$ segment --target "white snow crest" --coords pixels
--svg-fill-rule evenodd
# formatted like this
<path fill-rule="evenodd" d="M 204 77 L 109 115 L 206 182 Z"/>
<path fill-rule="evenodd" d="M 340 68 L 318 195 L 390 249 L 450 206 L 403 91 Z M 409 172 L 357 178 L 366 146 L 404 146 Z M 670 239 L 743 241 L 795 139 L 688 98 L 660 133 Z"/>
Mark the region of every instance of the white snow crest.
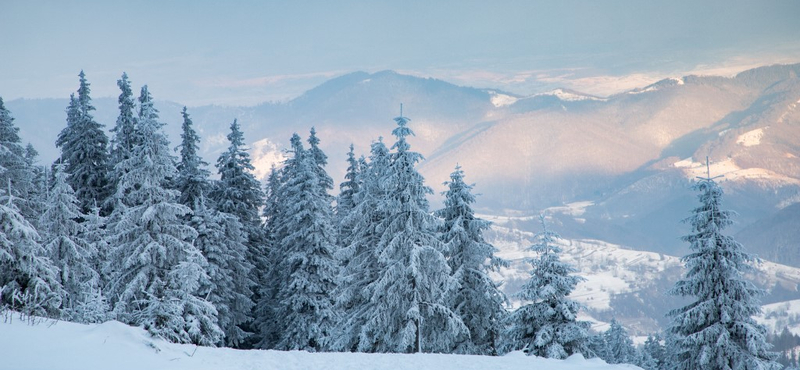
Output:
<path fill-rule="evenodd" d="M 747 147 L 759 145 L 764 134 L 764 129 L 760 128 L 755 130 L 750 131 L 743 134 L 738 137 L 736 143 Z"/>
<path fill-rule="evenodd" d="M 511 105 L 518 101 L 518 98 L 505 94 L 499 93 L 494 91 L 490 91 L 491 99 L 491 103 L 496 107 L 502 107 Z"/>

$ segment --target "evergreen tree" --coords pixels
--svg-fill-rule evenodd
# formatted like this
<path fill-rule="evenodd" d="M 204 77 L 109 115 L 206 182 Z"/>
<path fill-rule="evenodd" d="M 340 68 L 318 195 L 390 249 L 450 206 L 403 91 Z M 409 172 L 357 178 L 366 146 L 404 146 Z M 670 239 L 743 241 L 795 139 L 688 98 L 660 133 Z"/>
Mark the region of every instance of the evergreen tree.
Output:
<path fill-rule="evenodd" d="M 101 124 L 95 122 L 91 112 L 96 109 L 91 105 L 90 88 L 82 70 L 79 75 L 80 79 L 80 85 L 77 98 L 72 97 L 67 112 L 67 126 L 59 134 L 55 145 L 61 148 L 61 161 L 67 164 L 66 172 L 70 174 L 68 178 L 69 184 L 74 190 L 79 201 L 82 212 L 88 213 L 95 204 L 101 204 L 105 201 L 109 194 L 107 167 L 107 151 L 108 139 Z"/>
<path fill-rule="evenodd" d="M 247 248 L 245 236 L 238 218 L 232 215 L 216 211 L 206 206 L 204 198 L 200 196 L 194 205 L 191 226 L 197 230 L 198 236 L 195 240 L 195 244 L 208 261 L 207 271 L 212 287 L 207 299 L 217 308 L 219 325 L 225 335 L 225 345 L 230 346 L 239 346 L 251 334 L 242 329 L 243 325 L 252 319 L 250 314 L 253 306 L 251 287 L 255 285 L 250 278 L 250 272 L 252 265 L 247 262 L 246 257 Z"/>
<path fill-rule="evenodd" d="M 35 175 L 32 166 L 31 152 L 22 145 L 19 135 L 19 128 L 15 126 L 13 117 L 4 105 L 2 98 L 0 96 L 0 187 L 1 191 L 11 191 L 10 195 L 15 197 L 15 202 L 18 206 L 17 210 L 33 225 L 38 219 L 36 203 L 35 188 L 33 180 Z"/>
<path fill-rule="evenodd" d="M 511 315 L 511 327 L 508 334 L 511 341 L 518 345 L 523 345 L 528 354 L 542 357 L 563 359 L 575 353 L 587 353 L 589 322 L 576 321 L 580 305 L 567 297 L 583 279 L 573 274 L 578 270 L 568 264 L 560 261 L 561 248 L 555 244 L 555 239 L 560 236 L 547 228 L 544 215 L 540 215 L 542 231 L 536 234 L 537 244 L 533 245 L 530 249 L 538 254 L 538 258 L 528 260 L 533 267 L 530 280 L 524 284 L 517 297 L 524 301 L 529 302 L 518 309 Z"/>
<path fill-rule="evenodd" d="M 108 268 L 111 273 L 109 296 L 114 300 L 114 312 L 118 319 L 131 324 L 144 326 L 151 334 L 176 342 L 211 345 L 221 342 L 223 334 L 217 324 L 217 311 L 207 299 L 211 285 L 205 269 L 207 262 L 201 253 L 192 243 L 197 236 L 196 230 L 181 220 L 192 210 L 177 202 L 178 191 L 166 187 L 177 174 L 174 161 L 169 152 L 169 143 L 161 131 L 162 127 L 146 86 L 143 86 L 140 99 L 141 107 L 137 125 L 143 141 L 133 149 L 130 158 L 117 164 L 116 170 L 123 175 L 119 182 L 116 195 L 121 206 L 114 209 L 111 242 L 115 245 Z"/>
<path fill-rule="evenodd" d="M 449 189 L 445 194 L 445 207 L 437 212 L 437 216 L 443 219 L 442 237 L 447 252 L 449 265 L 460 286 L 451 307 L 462 319 L 470 333 L 469 339 L 460 343 L 454 349 L 456 353 L 491 355 L 499 355 L 500 336 L 507 314 L 504 305 L 507 301 L 498 284 L 494 283 L 488 275 L 488 271 L 495 271 L 502 266 L 507 266 L 507 262 L 495 256 L 496 248 L 484 240 L 482 233 L 490 227 L 490 223 L 476 217 L 471 205 L 476 199 L 471 193 L 472 186 L 463 181 L 464 174 L 459 165 L 450 176 L 450 181 L 445 183 Z"/>
<path fill-rule="evenodd" d="M 261 190 L 259 182 L 252 173 L 254 169 L 245 145 L 244 136 L 236 119 L 231 125 L 231 131 L 227 137 L 230 143 L 228 150 L 221 154 L 216 164 L 220 178 L 210 197 L 218 211 L 234 215 L 239 218 L 247 239 L 246 244 L 248 248 L 247 257 L 248 262 L 254 266 L 250 278 L 257 283 L 264 281 L 262 276 L 268 265 L 266 258 L 265 238 L 259 215 L 259 208 L 264 204 L 264 195 Z"/>
<path fill-rule="evenodd" d="M 58 269 L 47 256 L 46 251 L 39 242 L 40 237 L 34 228 L 19 212 L 13 202 L 12 189 L 7 189 L 0 199 L 0 311 L 7 310 L 17 311 L 29 317 L 35 316 L 57 318 L 61 316 L 60 306 L 65 293 L 58 280 Z"/>
<path fill-rule="evenodd" d="M 205 195 L 209 193 L 211 186 L 209 179 L 210 172 L 204 168 L 208 165 L 198 154 L 200 139 L 193 127 L 193 123 L 187 112 L 186 106 L 182 112 L 183 120 L 181 137 L 182 141 L 177 149 L 180 149 L 180 161 L 177 167 L 179 174 L 176 183 L 176 188 L 181 192 L 179 202 L 191 208 Z"/>
<path fill-rule="evenodd" d="M 640 348 L 641 355 L 639 356 L 641 360 L 637 365 L 646 370 L 667 370 L 667 355 L 664 347 L 661 343 L 662 340 L 659 334 L 649 335 L 646 341 Z"/>
<path fill-rule="evenodd" d="M 335 322 L 331 294 L 334 290 L 338 267 L 334 258 L 336 236 L 332 223 L 332 212 L 331 198 L 326 192 L 325 181 L 320 181 L 319 172 L 324 170 L 318 160 L 325 157 L 323 152 L 304 151 L 296 134 L 292 139 L 296 164 L 290 167 L 294 172 L 287 172 L 282 192 L 286 210 L 283 237 L 277 244 L 281 258 L 277 262 L 276 270 L 281 273 L 281 279 L 275 282 L 280 285 L 275 298 L 277 305 L 277 314 L 281 319 L 281 331 L 276 349 L 320 351 L 326 348 Z"/>
<path fill-rule="evenodd" d="M 278 341 L 280 320 L 276 313 L 278 309 L 275 299 L 279 287 L 280 275 L 276 265 L 281 256 L 278 241 L 282 239 L 278 231 L 280 226 L 283 222 L 283 211 L 286 204 L 283 200 L 281 193 L 282 184 L 280 171 L 273 165 L 267 178 L 265 201 L 263 212 L 265 238 L 267 258 L 265 262 L 266 268 L 261 276 L 262 280 L 256 289 L 256 306 L 254 310 L 254 327 L 258 333 L 258 341 L 255 346 L 266 349 L 275 347 Z"/>
<path fill-rule="evenodd" d="M 55 180 L 47 196 L 47 208 L 42 214 L 39 221 L 41 233 L 44 238 L 45 248 L 60 271 L 60 282 L 66 293 L 62 303 L 63 317 L 69 321 L 84 322 L 95 322 L 103 320 L 107 307 L 100 291 L 100 277 L 93 263 L 97 258 L 97 251 L 94 246 L 85 240 L 86 230 L 83 224 L 76 221 L 87 217 L 79 210 L 79 203 L 67 180 L 67 175 L 64 171 L 66 164 L 60 163 L 55 166 Z"/>
<path fill-rule="evenodd" d="M 669 331 L 675 343 L 674 358 L 676 369 L 776 369 L 780 366 L 774 362 L 776 355 L 768 350 L 772 347 L 765 341 L 766 329 L 752 318 L 761 312 L 758 296 L 764 293 L 742 277 L 743 273 L 754 270 L 751 264 L 756 258 L 745 252 L 742 246 L 731 237 L 723 234 L 723 230 L 732 223 L 733 212 L 721 209 L 723 190 L 709 175 L 695 183 L 693 188 L 698 191 L 700 204 L 685 221 L 691 225 L 692 232 L 682 239 L 690 244 L 692 253 L 682 258 L 687 270 L 671 291 L 671 294 L 682 297 L 695 297 L 695 301 L 684 307 L 671 311 L 668 315 L 673 319 Z"/>
<path fill-rule="evenodd" d="M 111 140 L 109 160 L 108 182 L 111 193 L 115 195 L 119 179 L 125 174 L 118 172 L 124 167 L 117 167 L 118 164 L 131 157 L 133 149 L 140 141 L 137 137 L 135 109 L 135 99 L 126 73 L 123 73 L 121 79 L 117 80 L 117 84 L 121 91 L 118 99 L 119 107 L 119 114 L 114 127 L 111 130 L 113 136 Z M 107 211 L 112 209 L 117 206 L 114 202 L 118 199 L 112 195 L 103 206 Z"/>
<path fill-rule="evenodd" d="M 379 273 L 376 280 L 367 285 L 366 292 L 370 298 L 365 310 L 366 316 L 365 324 L 361 329 L 358 346 L 360 351 L 394 352 L 449 352 L 459 340 L 470 334 L 458 315 L 449 308 L 449 300 L 458 288 L 458 282 L 452 277 L 443 252 L 444 246 L 436 234 L 437 221 L 429 212 L 426 196 L 433 191 L 424 184 L 424 179 L 414 167 L 423 157 L 418 153 L 412 152 L 406 138 L 414 133 L 406 126 L 409 120 L 401 115 L 395 119 L 398 126 L 392 131 L 398 141 L 391 147 L 396 150 L 391 156 L 388 183 L 388 199 L 377 207 L 387 212 L 386 218 L 376 228 L 381 234 L 376 249 Z"/>
<path fill-rule="evenodd" d="M 636 362 L 636 352 L 631 339 L 627 332 L 616 319 L 612 319 L 609 329 L 603 334 L 606 345 L 606 357 L 602 358 L 609 364 L 624 364 L 622 363 L 632 364 Z"/>
<path fill-rule="evenodd" d="M 337 328 L 337 336 L 331 344 L 334 349 L 348 351 L 358 350 L 361 328 L 365 326 L 371 297 L 368 293 L 367 286 L 377 280 L 380 270 L 377 251 L 375 247 L 379 243 L 381 235 L 378 229 L 388 215 L 388 211 L 382 207 L 388 202 L 388 193 L 385 185 L 389 175 L 390 158 L 388 149 L 380 137 L 371 147 L 370 162 L 358 171 L 356 182 L 362 185 L 353 194 L 354 209 L 346 215 L 342 223 L 352 228 L 349 236 L 340 238 L 343 242 L 342 247 L 337 252 L 337 258 L 342 266 L 335 293 L 336 301 L 336 311 L 342 313 Z M 361 350 L 370 350 L 366 347 Z"/>
<path fill-rule="evenodd" d="M 348 166 L 345 175 L 345 179 L 340 185 L 340 193 L 336 201 L 335 215 L 338 224 L 337 227 L 339 237 L 338 244 L 345 245 L 349 243 L 349 238 L 352 232 L 352 225 L 347 224 L 345 220 L 347 219 L 348 215 L 356 206 L 354 195 L 359 191 L 360 185 L 358 181 L 359 169 L 359 164 L 354 153 L 354 147 L 351 143 L 347 157 Z"/>

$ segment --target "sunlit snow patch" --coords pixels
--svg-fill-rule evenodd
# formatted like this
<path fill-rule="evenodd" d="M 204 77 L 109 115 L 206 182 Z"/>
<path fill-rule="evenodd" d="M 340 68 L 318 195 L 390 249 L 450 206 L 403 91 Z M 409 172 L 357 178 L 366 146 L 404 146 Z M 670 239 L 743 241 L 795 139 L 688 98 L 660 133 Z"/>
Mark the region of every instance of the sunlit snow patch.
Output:
<path fill-rule="evenodd" d="M 736 143 L 742 145 L 746 147 L 755 146 L 760 144 L 764 133 L 762 128 L 750 131 L 743 134 L 738 137 Z"/>

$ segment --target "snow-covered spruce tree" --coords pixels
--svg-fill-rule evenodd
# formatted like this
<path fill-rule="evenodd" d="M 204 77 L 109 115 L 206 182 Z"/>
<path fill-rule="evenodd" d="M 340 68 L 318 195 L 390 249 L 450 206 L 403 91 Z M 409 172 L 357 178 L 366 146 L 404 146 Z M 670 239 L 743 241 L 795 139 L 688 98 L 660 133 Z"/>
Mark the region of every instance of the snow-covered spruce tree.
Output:
<path fill-rule="evenodd" d="M 668 315 L 672 320 L 668 332 L 675 344 L 672 350 L 675 369 L 776 369 L 780 367 L 775 361 L 776 355 L 768 350 L 772 347 L 766 340 L 766 329 L 752 318 L 761 312 L 758 297 L 764 293 L 743 277 L 743 272 L 752 271 L 756 258 L 745 252 L 742 246 L 731 237 L 723 234 L 723 230 L 732 223 L 734 212 L 722 209 L 723 190 L 709 175 L 695 183 L 693 188 L 698 191 L 700 204 L 685 221 L 691 225 L 691 233 L 682 239 L 690 244 L 692 252 L 682 258 L 687 270 L 671 291 L 671 294 L 682 297 L 694 297 L 695 301 L 684 307 L 671 311 Z"/>
<path fill-rule="evenodd" d="M 603 335 L 606 345 L 605 357 L 600 357 L 610 364 L 634 364 L 636 361 L 636 350 L 630 337 L 627 331 L 615 318 L 611 320 L 610 327 Z"/>
<path fill-rule="evenodd" d="M 213 190 L 210 197 L 218 211 L 234 215 L 239 218 L 246 236 L 248 250 L 246 256 L 249 263 L 253 265 L 251 279 L 258 284 L 262 282 L 268 263 L 266 259 L 265 237 L 262 222 L 259 216 L 259 208 L 264 204 L 264 196 L 259 182 L 252 173 L 254 169 L 252 164 L 244 140 L 244 136 L 236 119 L 230 126 L 231 130 L 227 137 L 230 143 L 228 150 L 222 153 L 218 159 L 216 164 L 220 178 Z"/>
<path fill-rule="evenodd" d="M 336 236 L 332 221 L 332 210 L 331 199 L 318 175 L 320 169 L 319 156 L 312 151 L 304 151 L 296 134 L 292 139 L 295 164 L 292 172 L 285 173 L 286 180 L 281 191 L 286 210 L 283 237 L 277 244 L 281 257 L 274 266 L 280 273 L 280 280 L 274 282 L 279 285 L 275 299 L 277 306 L 276 314 L 280 319 L 280 330 L 276 349 L 318 351 L 326 349 L 335 321 L 331 294 L 334 290 L 338 267 L 334 257 Z"/>
<path fill-rule="evenodd" d="M 107 151 L 108 139 L 101 124 L 97 123 L 91 113 L 95 108 L 91 105 L 90 88 L 82 70 L 79 75 L 80 79 L 80 85 L 77 98 L 72 98 L 67 111 L 67 125 L 59 134 L 55 145 L 61 149 L 61 161 L 67 164 L 66 172 L 70 174 L 68 178 L 69 183 L 75 192 L 83 213 L 88 213 L 95 204 L 103 204 L 109 195 L 107 157 Z"/>
<path fill-rule="evenodd" d="M 117 80 L 117 84 L 121 91 L 118 99 L 119 107 L 119 113 L 115 125 L 111 130 L 113 135 L 111 139 L 109 161 L 108 182 L 111 194 L 115 194 L 118 182 L 124 173 L 117 172 L 123 168 L 117 166 L 119 163 L 130 158 L 134 147 L 141 141 L 137 138 L 135 108 L 135 100 L 127 74 L 123 73 L 121 79 Z M 118 199 L 114 196 L 110 196 L 105 204 L 101 204 L 104 210 L 103 214 L 109 214 L 117 205 L 113 203 Z"/>
<path fill-rule="evenodd" d="M 39 226 L 40 233 L 44 240 L 44 246 L 54 264 L 60 269 L 59 280 L 66 293 L 62 305 L 63 316 L 66 320 L 84 323 L 102 321 L 104 314 L 108 309 L 104 305 L 105 301 L 100 291 L 100 277 L 93 264 L 97 257 L 97 250 L 84 237 L 87 233 L 85 226 L 77 221 L 88 218 L 81 211 L 75 193 L 68 183 L 65 171 L 66 164 L 59 163 L 55 165 L 54 182 L 48 193 L 45 210 L 40 217 Z"/>
<path fill-rule="evenodd" d="M 35 171 L 32 165 L 31 152 L 22 145 L 19 135 L 19 128 L 15 126 L 13 117 L 4 105 L 2 98 L 0 96 L 0 187 L 1 191 L 11 191 L 14 198 L 15 205 L 20 213 L 33 225 L 38 221 L 38 205 L 34 180 L 35 176 Z"/>
<path fill-rule="evenodd" d="M 200 139 L 193 127 L 193 123 L 185 106 L 182 111 L 183 122 L 182 125 L 181 143 L 176 150 L 180 149 L 180 161 L 177 167 L 179 173 L 176 182 L 176 187 L 181 194 L 179 199 L 180 203 L 192 208 L 200 199 L 208 194 L 211 189 L 211 184 L 209 180 L 210 172 L 205 168 L 208 164 L 202 160 L 198 154 Z"/>
<path fill-rule="evenodd" d="M 543 230 L 535 235 L 537 243 L 530 247 L 539 257 L 527 260 L 532 265 L 531 278 L 515 296 L 527 303 L 512 313 L 510 317 L 511 326 L 508 332 L 508 338 L 514 347 L 525 349 L 529 355 L 551 358 L 563 359 L 575 353 L 587 354 L 589 322 L 576 321 L 580 305 L 568 297 L 582 279 L 574 274 L 577 270 L 570 265 L 560 260 L 561 248 L 554 244 L 559 235 L 547 227 L 544 214 L 539 216 Z"/>
<path fill-rule="evenodd" d="M 255 289 L 254 299 L 256 303 L 253 314 L 254 319 L 253 326 L 257 333 L 254 337 L 255 341 L 254 346 L 260 348 L 267 349 L 274 348 L 278 340 L 279 328 L 279 319 L 276 315 L 277 309 L 275 298 L 278 290 L 279 272 L 276 268 L 276 262 L 280 256 L 280 250 L 276 247 L 281 237 L 278 232 L 279 226 L 283 223 L 282 219 L 283 209 L 286 204 L 283 200 L 281 195 L 282 181 L 281 174 L 284 170 L 279 170 L 273 165 L 268 176 L 265 188 L 265 202 L 263 210 L 264 229 L 267 257 L 265 271 L 261 274 L 262 280 Z"/>
<path fill-rule="evenodd" d="M 358 179 L 359 171 L 359 164 L 355 156 L 353 143 L 351 144 L 347 155 L 347 161 L 348 165 L 345 175 L 345 179 L 340 185 L 340 192 L 336 202 L 335 214 L 337 223 L 338 244 L 342 246 L 348 244 L 350 235 L 352 231 L 352 225 L 349 225 L 346 221 L 350 212 L 356 207 L 354 196 L 359 190 L 360 186 Z"/>
<path fill-rule="evenodd" d="M 192 210 L 177 202 L 179 191 L 165 187 L 170 180 L 176 177 L 177 171 L 162 127 L 146 86 L 144 86 L 139 100 L 141 105 L 137 126 L 143 140 L 132 150 L 131 157 L 117 164 L 117 172 L 123 174 L 118 184 L 116 196 L 122 206 L 115 208 L 112 217 L 115 221 L 110 231 L 111 243 L 114 247 L 108 268 L 111 273 L 108 294 L 114 304 L 114 312 L 119 320 L 130 324 L 143 326 L 152 334 L 174 342 L 213 345 L 221 342 L 223 334 L 217 324 L 217 311 L 207 299 L 211 286 L 205 269 L 207 261 L 192 243 L 198 233 L 181 219 Z"/>
<path fill-rule="evenodd" d="M 206 164 L 197 153 L 200 140 L 184 107 L 180 150 L 180 161 L 177 166 L 178 174 L 175 184 L 181 195 L 178 201 L 192 210 L 190 225 L 199 233 L 193 244 L 202 252 L 208 263 L 206 267 L 212 288 L 207 298 L 217 308 L 219 325 L 225 334 L 225 344 L 229 346 L 239 346 L 249 334 L 239 326 L 251 320 L 250 316 L 253 303 L 251 299 L 253 282 L 250 278 L 252 266 L 246 259 L 247 248 L 245 244 L 246 240 L 241 224 L 236 216 L 218 211 L 206 205 L 206 197 L 211 188 L 209 173 L 205 168 Z"/>
<path fill-rule="evenodd" d="M 460 287 L 451 304 L 451 308 L 460 316 L 470 332 L 469 339 L 457 344 L 454 349 L 455 353 L 489 355 L 498 355 L 501 347 L 501 337 L 507 315 L 505 307 L 506 297 L 499 289 L 499 285 L 491 280 L 487 273 L 503 266 L 507 266 L 507 262 L 495 256 L 496 248 L 484 240 L 482 233 L 490 227 L 490 223 L 475 216 L 471 204 L 475 202 L 475 197 L 471 194 L 472 186 L 464 183 L 464 173 L 460 166 L 456 166 L 455 170 L 450 176 L 451 181 L 445 182 L 449 190 L 444 192 L 445 198 L 444 208 L 436 212 L 437 216 L 445 221 L 440 232 L 447 252 L 448 261 L 454 277 L 458 280 Z"/>
<path fill-rule="evenodd" d="M 666 351 L 661 342 L 662 340 L 660 334 L 656 333 L 655 335 L 649 335 L 643 345 L 638 349 L 641 354 L 639 356 L 639 362 L 637 365 L 646 370 L 667 370 L 666 355 Z"/>
<path fill-rule="evenodd" d="M 0 311 L 10 310 L 20 312 L 33 321 L 35 316 L 41 317 L 61 318 L 60 306 L 65 293 L 58 280 L 58 269 L 47 256 L 47 252 L 39 242 L 40 237 L 35 229 L 19 212 L 13 202 L 14 197 L 10 195 L 14 193 L 7 182 L 5 190 L 0 190 Z"/>
<path fill-rule="evenodd" d="M 340 313 L 337 328 L 337 335 L 332 342 L 332 348 L 341 351 L 358 351 L 361 329 L 369 317 L 368 312 L 371 296 L 365 288 L 377 279 L 380 271 L 377 252 L 375 246 L 379 243 L 381 236 L 379 229 L 388 214 L 388 210 L 382 207 L 388 202 L 387 183 L 390 160 L 389 151 L 380 137 L 371 147 L 370 162 L 357 172 L 356 182 L 360 185 L 357 192 L 353 193 L 354 209 L 346 215 L 342 223 L 351 226 L 350 235 L 340 238 L 344 243 L 337 252 L 337 259 L 343 267 L 340 272 L 334 297 L 336 297 L 336 311 Z M 361 350 L 367 351 L 369 347 Z"/>
<path fill-rule="evenodd" d="M 253 306 L 251 287 L 255 285 L 250 276 L 252 265 L 247 262 L 246 257 L 247 248 L 245 244 L 246 241 L 242 226 L 237 217 L 218 211 L 206 206 L 204 198 L 202 197 L 196 200 L 191 224 L 199 234 L 194 243 L 208 260 L 207 270 L 212 288 L 207 298 L 216 308 L 218 312 L 218 322 L 225 335 L 225 345 L 234 347 L 240 346 L 251 333 L 242 329 L 243 324 L 251 321 L 251 310 Z"/>
<path fill-rule="evenodd" d="M 409 120 L 401 115 L 395 119 L 398 126 L 392 131 L 397 140 L 393 147 L 388 182 L 388 198 L 377 206 L 388 214 L 376 228 L 380 233 L 380 238 L 375 246 L 378 259 L 378 279 L 366 286 L 366 293 L 370 298 L 365 309 L 366 319 L 359 338 L 358 349 L 362 351 L 389 352 L 448 352 L 463 338 L 470 334 L 460 318 L 449 306 L 450 299 L 458 288 L 458 282 L 450 274 L 450 270 L 443 253 L 444 247 L 436 233 L 437 219 L 429 213 L 426 195 L 433 193 L 414 166 L 423 159 L 419 153 L 412 152 L 406 138 L 414 133 L 406 126 Z"/>

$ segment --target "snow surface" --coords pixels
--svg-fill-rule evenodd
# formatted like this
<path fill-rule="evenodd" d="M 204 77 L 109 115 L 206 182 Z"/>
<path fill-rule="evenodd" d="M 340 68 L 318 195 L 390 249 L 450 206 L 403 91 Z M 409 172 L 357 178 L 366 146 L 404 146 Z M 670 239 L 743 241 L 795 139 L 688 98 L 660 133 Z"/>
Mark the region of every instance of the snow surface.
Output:
<path fill-rule="evenodd" d="M 746 147 L 755 146 L 760 144 L 764 133 L 762 128 L 758 128 L 760 129 L 753 130 L 745 133 L 741 135 L 737 138 L 737 143 Z"/>
<path fill-rule="evenodd" d="M 785 184 L 800 185 L 800 180 L 776 173 L 767 169 L 759 168 L 740 168 L 730 157 L 723 161 L 711 162 L 708 168 L 704 162 L 694 162 L 692 157 L 673 163 L 674 167 L 682 169 L 686 177 L 690 179 L 694 179 L 698 177 L 704 177 L 708 176 L 707 170 L 710 170 L 710 177 L 725 176 L 717 181 L 758 180 L 762 180 L 781 185 Z"/>
<path fill-rule="evenodd" d="M 649 289 L 654 281 L 663 277 L 666 271 L 681 271 L 683 264 L 679 257 L 656 253 L 630 249 L 617 245 L 597 240 L 581 240 L 559 239 L 555 242 L 563 249 L 562 260 L 571 263 L 579 270 L 578 275 L 586 279 L 579 284 L 570 296 L 593 312 L 602 312 L 611 310 L 611 297 L 617 294 L 633 293 L 643 289 Z M 498 249 L 497 256 L 510 261 L 510 266 L 492 274 L 493 279 L 500 281 L 526 281 L 529 277 L 530 265 L 521 261 L 536 255 L 527 249 L 534 241 L 532 233 L 504 227 L 497 221 L 486 234 L 487 240 Z M 800 269 L 767 261 L 763 261 L 755 266 L 756 272 L 747 276 L 748 279 L 758 281 L 760 285 L 773 287 L 779 285 L 790 292 L 800 285 Z M 764 306 L 765 314 L 760 317 L 785 317 L 780 323 L 788 323 L 792 329 L 800 332 L 800 300 L 795 311 L 788 310 L 781 304 Z M 608 330 L 608 323 L 594 318 L 587 311 L 581 311 L 579 318 L 592 323 L 592 329 L 597 332 Z M 504 285 L 505 293 L 511 297 L 512 307 L 517 307 L 522 303 L 511 296 L 514 292 Z M 519 217 L 482 217 L 482 218 L 502 221 L 519 220 Z"/>
<path fill-rule="evenodd" d="M 601 101 L 606 101 L 607 99 L 597 97 L 583 94 L 578 94 L 561 89 L 556 89 L 551 91 L 534 95 L 535 96 L 556 96 L 559 100 L 567 102 L 570 101 L 582 101 L 586 100 Z"/>
<path fill-rule="evenodd" d="M 491 98 L 491 102 L 495 107 L 499 107 L 508 106 L 514 104 L 519 99 L 515 97 L 505 94 L 499 93 L 494 91 L 490 91 Z"/>
<path fill-rule="evenodd" d="M 424 369 L 449 370 L 508 369 L 589 370 L 640 369 L 631 365 L 609 365 L 598 359 L 585 359 L 579 354 L 563 360 L 546 359 L 526 356 L 519 351 L 500 357 L 434 354 L 365 354 L 343 353 L 311 353 L 300 351 L 238 350 L 226 348 L 213 348 L 174 344 L 150 337 L 143 329 L 129 326 L 115 321 L 91 325 L 49 321 L 31 326 L 21 321 L 15 314 L 12 321 L 0 321 L 0 370 L 56 369 L 65 370 L 75 370 L 109 369 L 122 370 L 161 369 L 222 370 L 229 369 L 250 370 L 263 369 L 302 370 L 373 369 L 401 370 Z"/>
<path fill-rule="evenodd" d="M 800 325 L 796 325 L 800 320 L 800 299 L 776 303 L 762 306 L 763 313 L 756 317 L 757 322 L 767 327 L 767 331 L 771 333 L 776 332 L 780 333 L 784 328 L 788 328 L 790 332 L 796 335 L 800 335 Z"/>

